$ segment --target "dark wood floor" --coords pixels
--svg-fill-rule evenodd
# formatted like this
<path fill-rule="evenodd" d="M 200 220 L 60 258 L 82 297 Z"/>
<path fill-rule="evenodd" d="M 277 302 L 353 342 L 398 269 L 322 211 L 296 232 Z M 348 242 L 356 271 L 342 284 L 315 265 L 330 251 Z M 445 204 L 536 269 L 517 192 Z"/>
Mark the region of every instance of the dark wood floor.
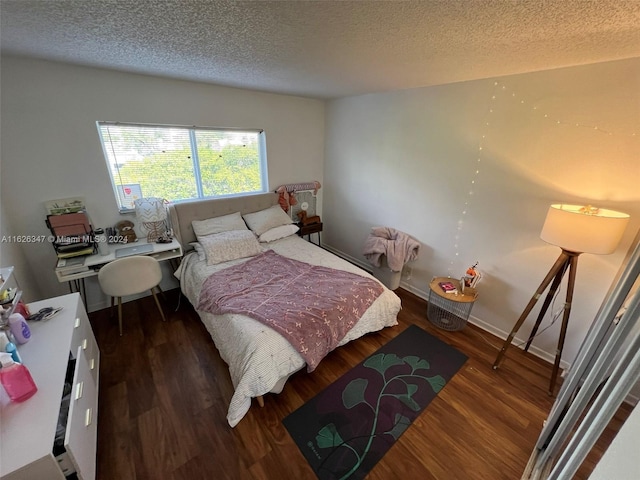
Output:
<path fill-rule="evenodd" d="M 411 294 L 398 289 L 403 304 L 398 326 L 357 340 L 331 353 L 311 375 L 301 371 L 292 377 L 281 395 L 266 395 L 264 409 L 255 405 L 234 430 L 226 422 L 227 407 L 232 394 L 232 387 L 226 366 L 219 356 L 213 342 L 193 310 L 184 299 L 178 311 L 174 311 L 178 296 L 176 291 L 167 293 L 164 304 L 168 322 L 161 322 L 151 297 L 124 304 L 124 336 L 118 336 L 117 320 L 103 310 L 90 315 L 101 352 L 98 435 L 97 480 L 158 479 L 176 480 L 223 479 L 314 479 L 314 475 L 282 424 L 282 419 L 411 324 L 416 324 L 465 353 L 470 359 L 368 475 L 367 479 L 510 479 L 519 479 L 552 403 L 547 391 L 552 366 L 517 349 L 510 349 L 502 368 L 494 372 L 491 367 L 502 341 L 470 325 L 458 332 L 446 332 L 431 325 L 426 318 L 426 302 Z M 575 478 L 586 479 L 631 409 L 624 405 Z"/>

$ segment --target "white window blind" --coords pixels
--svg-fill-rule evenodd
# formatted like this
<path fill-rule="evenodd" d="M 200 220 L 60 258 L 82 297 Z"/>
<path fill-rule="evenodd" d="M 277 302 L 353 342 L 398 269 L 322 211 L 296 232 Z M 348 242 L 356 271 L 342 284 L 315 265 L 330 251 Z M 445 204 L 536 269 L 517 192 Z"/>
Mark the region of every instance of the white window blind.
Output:
<path fill-rule="evenodd" d="M 96 122 L 120 212 L 133 210 L 133 201 L 138 198 L 160 197 L 173 202 L 190 199 L 236 195 L 266 192 L 267 184 L 266 152 L 263 130 L 217 129 L 213 128 L 120 123 L 114 122 Z"/>

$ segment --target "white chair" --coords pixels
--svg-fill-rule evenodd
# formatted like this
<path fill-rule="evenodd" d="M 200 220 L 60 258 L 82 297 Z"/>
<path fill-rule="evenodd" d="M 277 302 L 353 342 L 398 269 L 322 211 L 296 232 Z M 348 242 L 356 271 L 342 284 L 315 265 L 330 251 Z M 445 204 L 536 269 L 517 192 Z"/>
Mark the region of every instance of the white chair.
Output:
<path fill-rule="evenodd" d="M 118 299 L 118 311 L 119 331 L 122 336 L 122 297 L 141 293 L 147 290 L 151 291 L 163 321 L 165 321 L 165 317 L 155 292 L 154 287 L 163 293 L 159 286 L 162 276 L 161 269 L 159 263 L 154 257 L 138 255 L 118 259 L 103 266 L 100 270 L 98 276 L 99 283 L 103 292 L 111 297 L 111 309 L 114 305 L 114 297 Z"/>

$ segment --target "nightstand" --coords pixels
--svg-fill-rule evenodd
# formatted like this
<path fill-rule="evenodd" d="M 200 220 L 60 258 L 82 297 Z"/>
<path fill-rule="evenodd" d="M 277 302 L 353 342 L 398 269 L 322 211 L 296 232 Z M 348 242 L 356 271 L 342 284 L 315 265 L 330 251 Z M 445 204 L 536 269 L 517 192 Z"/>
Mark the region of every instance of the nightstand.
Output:
<path fill-rule="evenodd" d="M 461 292 L 460 283 L 458 280 L 446 277 L 436 277 L 431 282 L 429 286 L 429 294 L 427 308 L 427 317 L 431 323 L 444 330 L 453 331 L 461 330 L 465 327 L 471 312 L 473 305 L 477 298 L 478 294 L 476 289 L 469 287 L 464 287 L 464 293 Z M 439 285 L 440 282 L 451 282 L 456 288 L 459 293 L 445 293 Z"/>
<path fill-rule="evenodd" d="M 299 236 L 303 237 L 306 236 L 308 241 L 310 241 L 311 234 L 317 233 L 317 245 L 321 247 L 321 239 L 320 234 L 323 228 L 323 223 L 316 223 L 314 224 L 304 225 L 298 224 L 300 230 L 297 232 Z"/>

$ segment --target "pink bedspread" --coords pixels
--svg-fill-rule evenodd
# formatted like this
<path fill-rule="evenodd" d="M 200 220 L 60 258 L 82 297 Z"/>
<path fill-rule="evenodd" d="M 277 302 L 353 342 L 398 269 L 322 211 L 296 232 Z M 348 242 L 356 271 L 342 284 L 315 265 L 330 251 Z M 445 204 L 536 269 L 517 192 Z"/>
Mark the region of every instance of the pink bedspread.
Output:
<path fill-rule="evenodd" d="M 205 280 L 199 298 L 197 309 L 214 314 L 234 313 L 247 315 L 274 329 L 286 338 L 306 361 L 309 372 L 314 370 L 318 364 L 341 340 L 382 292 L 384 288 L 375 280 L 355 274 L 325 267 L 312 265 L 285 257 L 269 250 L 244 262 L 213 274 Z"/>

